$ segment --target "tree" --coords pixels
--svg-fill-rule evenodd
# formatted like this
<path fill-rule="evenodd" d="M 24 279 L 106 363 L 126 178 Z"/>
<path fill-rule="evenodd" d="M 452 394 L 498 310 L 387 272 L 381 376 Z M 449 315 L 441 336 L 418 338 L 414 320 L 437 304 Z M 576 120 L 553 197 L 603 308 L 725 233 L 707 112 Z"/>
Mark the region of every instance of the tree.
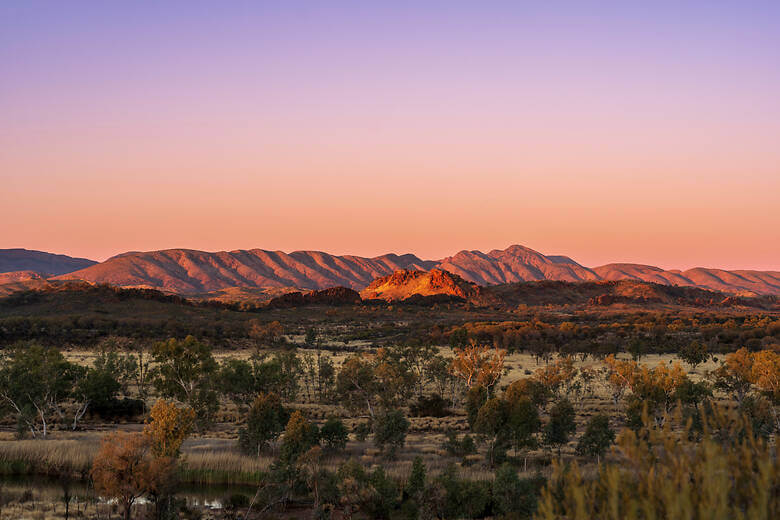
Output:
<path fill-rule="evenodd" d="M 116 499 L 123 511 L 125 520 L 130 520 L 132 507 L 136 500 L 148 492 L 156 479 L 149 455 L 149 445 L 144 435 L 137 433 L 114 432 L 104 437 L 94 459 L 91 474 L 97 493 L 106 498 Z"/>
<path fill-rule="evenodd" d="M 614 403 L 616 407 L 623 396 L 629 388 L 638 369 L 638 365 L 636 361 L 625 361 L 616 359 L 613 355 L 607 355 L 603 362 L 605 366 L 606 374 L 606 385 L 610 392 Z"/>
<path fill-rule="evenodd" d="M 698 341 L 693 341 L 686 344 L 679 350 L 678 355 L 680 358 L 691 366 L 692 371 L 694 371 L 698 365 L 705 362 L 709 356 L 708 350 L 705 344 Z"/>
<path fill-rule="evenodd" d="M 405 494 L 415 499 L 419 499 L 425 491 L 426 483 L 426 467 L 421 456 L 417 455 L 413 460 L 411 471 L 404 490 Z"/>
<path fill-rule="evenodd" d="M 271 321 L 273 322 L 263 324 L 257 320 L 253 320 L 250 325 L 249 332 L 249 337 L 255 340 L 258 346 L 273 346 L 285 342 L 284 333 L 284 329 L 279 321 Z"/>
<path fill-rule="evenodd" d="M 574 365 L 574 356 L 564 356 L 549 364 L 536 370 L 533 377 L 546 391 L 547 395 L 564 396 L 568 396 L 573 387 L 578 371 Z"/>
<path fill-rule="evenodd" d="M 423 394 L 425 383 L 433 380 L 428 371 L 431 362 L 439 352 L 439 349 L 430 345 L 420 344 L 403 347 L 401 351 L 403 358 L 413 374 L 416 385 L 416 393 L 420 398 Z"/>
<path fill-rule="evenodd" d="M 496 470 L 495 478 L 492 485 L 492 495 L 496 510 L 500 514 L 505 515 L 509 518 L 516 518 L 512 514 L 517 515 L 521 518 L 529 518 L 535 509 L 536 495 L 533 483 L 521 480 L 513 467 L 506 463 Z"/>
<path fill-rule="evenodd" d="M 375 378 L 376 376 L 379 402 L 383 407 L 388 408 L 404 403 L 413 392 L 417 383 L 417 379 L 408 362 L 403 357 L 401 351 L 384 348 L 379 348 L 373 359 Z"/>
<path fill-rule="evenodd" d="M 564 398 L 555 403 L 551 409 L 549 419 L 544 428 L 543 432 L 545 443 L 553 447 L 557 447 L 558 453 L 560 455 L 561 446 L 569 441 L 570 436 L 576 431 L 575 414 L 573 406 L 568 400 Z"/>
<path fill-rule="evenodd" d="M 318 445 L 319 439 L 319 431 L 317 426 L 308 421 L 304 416 L 301 411 L 295 410 L 291 415 L 285 429 L 281 449 L 280 459 L 285 463 L 294 464 L 298 457 L 306 452 L 311 448 Z"/>
<path fill-rule="evenodd" d="M 85 415 L 90 405 L 95 405 L 100 408 L 106 408 L 117 401 L 116 395 L 122 387 L 115 371 L 103 364 L 83 369 L 81 377 L 79 377 L 72 395 L 79 405 L 74 414 L 72 426 L 73 431 L 77 428 L 78 421 Z"/>
<path fill-rule="evenodd" d="M 257 382 L 252 364 L 245 360 L 233 358 L 225 358 L 221 364 L 217 378 L 219 388 L 222 394 L 239 406 L 249 405 L 259 392 L 266 390 L 258 388 Z"/>
<path fill-rule="evenodd" d="M 504 398 L 507 404 L 507 432 L 511 443 L 515 451 L 526 449 L 534 449 L 537 445 L 537 434 L 541 427 L 541 422 L 537 406 L 528 398 L 523 396 L 510 401 L 506 395 Z M 527 471 L 527 459 L 524 458 L 524 466 Z"/>
<path fill-rule="evenodd" d="M 615 440 L 615 432 L 610 428 L 609 419 L 605 414 L 598 414 L 591 417 L 587 425 L 584 433 L 578 442 L 577 453 L 584 456 L 595 456 L 599 462 L 600 458 Z"/>
<path fill-rule="evenodd" d="M 178 458 L 184 440 L 189 436 L 195 421 L 195 412 L 190 408 L 181 408 L 170 402 L 160 399 L 155 404 L 150 411 L 149 416 L 143 430 L 144 435 L 148 438 L 153 454 L 157 457 L 165 457 Z"/>
<path fill-rule="evenodd" d="M 348 409 L 354 411 L 363 409 L 367 410 L 371 418 L 374 418 L 380 389 L 371 357 L 365 354 L 355 354 L 344 361 L 338 374 L 336 382 L 336 394 L 344 406 Z"/>
<path fill-rule="evenodd" d="M 528 398 L 536 407 L 545 407 L 550 395 L 548 388 L 541 382 L 534 378 L 525 378 L 514 381 L 505 389 L 504 394 L 505 398 L 512 403 L 522 398 Z"/>
<path fill-rule="evenodd" d="M 736 352 L 728 355 L 725 360 L 720 365 L 712 374 L 715 387 L 729 394 L 740 404 L 751 389 L 753 378 L 753 355 L 745 348 L 741 348 Z"/>
<path fill-rule="evenodd" d="M 506 401 L 496 397 L 487 400 L 479 410 L 474 426 L 474 431 L 482 436 L 488 443 L 488 456 L 491 467 L 502 461 L 505 455 L 506 447 L 509 442 L 509 431 L 507 427 L 508 413 L 508 407 Z"/>
<path fill-rule="evenodd" d="M 406 435 L 410 425 L 409 422 L 400 410 L 391 410 L 379 415 L 374 422 L 374 442 L 387 458 L 392 459 L 396 457 L 397 452 L 405 443 Z"/>
<path fill-rule="evenodd" d="M 450 371 L 457 377 L 463 380 L 469 389 L 475 386 L 482 386 L 490 391 L 503 374 L 503 368 L 506 351 L 497 348 L 493 349 L 488 346 L 482 346 L 472 342 L 471 344 L 462 348 L 454 348 L 455 356 L 451 363 Z"/>
<path fill-rule="evenodd" d="M 29 430 L 33 437 L 40 436 L 46 439 L 52 416 L 61 417 L 60 405 L 71 395 L 75 384 L 83 370 L 67 361 L 59 350 L 35 344 L 17 346 L 9 355 L 4 355 L 0 361 L 0 397 L 3 403 L 15 413 L 20 426 Z"/>
<path fill-rule="evenodd" d="M 212 355 L 211 348 L 206 344 L 200 342 L 191 335 L 181 341 L 174 339 L 158 343 L 152 349 L 153 358 L 158 365 L 155 373 L 154 384 L 161 396 L 168 398 L 174 398 L 190 406 L 196 413 L 196 423 L 202 431 L 212 422 L 218 407 L 218 396 L 215 390 L 214 379 L 218 366 Z"/>
<path fill-rule="evenodd" d="M 758 352 L 752 354 L 753 360 L 750 381 L 760 391 L 776 404 L 780 404 L 780 354 L 770 350 L 765 350 Z"/>
<path fill-rule="evenodd" d="M 343 451 L 346 446 L 348 438 L 348 432 L 346 427 L 341 420 L 335 417 L 330 417 L 320 429 L 320 438 L 327 448 L 333 451 Z"/>
<path fill-rule="evenodd" d="M 294 399 L 296 395 L 298 386 L 298 376 L 301 370 L 300 361 L 293 351 L 276 353 L 270 357 L 264 354 L 255 354 L 248 360 L 232 358 L 226 358 L 220 366 L 216 377 L 220 391 L 239 406 L 249 405 L 259 393 L 265 393 L 272 392 L 288 400 Z"/>
<path fill-rule="evenodd" d="M 473 386 L 468 391 L 466 395 L 466 405 L 467 419 L 470 427 L 474 429 L 479 411 L 488 399 L 488 391 L 482 386 Z"/>
<path fill-rule="evenodd" d="M 283 407 L 280 399 L 276 394 L 270 393 L 258 395 L 249 411 L 245 427 L 239 429 L 239 447 L 245 453 L 259 455 L 269 442 L 277 438 L 284 429 L 290 417 L 289 411 Z"/>

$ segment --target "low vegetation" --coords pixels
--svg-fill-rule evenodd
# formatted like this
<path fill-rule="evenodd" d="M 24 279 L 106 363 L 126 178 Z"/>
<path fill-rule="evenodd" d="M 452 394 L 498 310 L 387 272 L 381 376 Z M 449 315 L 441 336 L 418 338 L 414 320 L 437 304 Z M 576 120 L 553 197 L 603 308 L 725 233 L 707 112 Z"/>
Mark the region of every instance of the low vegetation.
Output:
<path fill-rule="evenodd" d="M 399 518 L 772 518 L 780 515 L 776 434 L 780 425 L 780 323 L 774 314 L 651 311 L 600 312 L 469 309 L 461 304 L 429 306 L 399 305 L 271 309 L 255 312 L 150 299 L 153 305 L 169 305 L 200 314 L 214 328 L 219 312 L 227 316 L 236 335 L 192 334 L 151 339 L 136 335 L 106 335 L 102 320 L 91 339 L 80 346 L 67 325 L 56 336 L 43 329 L 22 341 L 6 328 L 0 365 L 0 403 L 6 430 L 0 443 L 0 472 L 6 475 L 40 475 L 88 486 L 99 518 L 100 503 L 124 518 L 182 518 L 206 512 L 203 505 L 184 504 L 177 496 L 185 484 L 252 486 L 253 492 L 217 500 L 211 517 Z M 24 510 L 24 504 L 0 500 L 0 512 Z"/>

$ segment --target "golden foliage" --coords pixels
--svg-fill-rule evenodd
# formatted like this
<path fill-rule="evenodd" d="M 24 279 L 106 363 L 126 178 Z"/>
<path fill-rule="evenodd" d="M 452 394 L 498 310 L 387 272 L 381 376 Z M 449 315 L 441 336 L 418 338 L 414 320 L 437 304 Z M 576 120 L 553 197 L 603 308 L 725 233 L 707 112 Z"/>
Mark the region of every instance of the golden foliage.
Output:
<path fill-rule="evenodd" d="M 725 360 L 712 374 L 716 386 L 732 394 L 740 403 L 753 385 L 758 391 L 767 394 L 776 404 L 780 399 L 780 355 L 776 352 L 768 350 L 752 353 L 745 348 L 741 348 L 736 352 L 728 355 Z"/>
<path fill-rule="evenodd" d="M 180 453 L 181 445 L 192 430 L 195 419 L 195 412 L 190 408 L 181 408 L 170 402 L 160 399 L 155 404 L 151 410 L 143 431 L 144 435 L 148 438 L 152 451 L 156 457 L 166 457 L 177 458 Z"/>
<path fill-rule="evenodd" d="M 578 370 L 574 365 L 574 356 L 564 356 L 547 365 L 536 370 L 533 377 L 553 394 L 557 393 L 561 387 L 573 382 L 577 375 Z"/>
<path fill-rule="evenodd" d="M 150 447 L 148 439 L 145 435 L 138 433 L 113 432 L 104 437 L 94 459 L 91 474 L 96 491 L 103 497 L 116 499 L 122 507 L 125 519 L 130 519 L 132 506 L 138 498 L 162 486 L 169 478 L 171 467 L 168 462 L 149 456 Z"/>
<path fill-rule="evenodd" d="M 740 417 L 729 416 L 722 410 L 714 409 L 714 415 L 705 419 L 705 426 L 701 439 L 697 439 L 689 427 L 672 426 L 673 421 L 666 421 L 663 429 L 653 428 L 645 416 L 645 425 L 638 433 L 627 428 L 620 436 L 616 461 L 600 466 L 596 476 L 588 477 L 575 462 L 569 465 L 555 464 L 553 475 L 543 492 L 536 518 L 548 520 L 554 519 L 581 520 L 596 518 L 636 520 L 668 518 L 703 519 L 735 519 L 766 520 L 780 517 L 780 494 L 777 487 L 780 480 L 780 462 L 777 451 L 752 433 L 748 421 Z"/>
<path fill-rule="evenodd" d="M 502 374 L 506 351 L 501 349 L 478 345 L 472 342 L 469 346 L 454 349 L 455 356 L 451 363 L 450 369 L 453 374 L 463 380 L 468 388 L 475 386 L 482 386 L 486 388 L 490 388 L 497 383 Z"/>

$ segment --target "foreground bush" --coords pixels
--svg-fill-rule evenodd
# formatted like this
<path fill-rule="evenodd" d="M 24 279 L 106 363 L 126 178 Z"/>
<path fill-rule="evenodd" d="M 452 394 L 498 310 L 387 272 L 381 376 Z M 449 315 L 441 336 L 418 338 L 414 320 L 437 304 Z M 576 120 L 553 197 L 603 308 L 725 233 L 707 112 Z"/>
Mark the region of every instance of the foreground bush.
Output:
<path fill-rule="evenodd" d="M 765 519 L 780 518 L 780 461 L 777 450 L 752 432 L 750 421 L 714 408 L 703 420 L 701 433 L 692 431 L 690 424 L 680 428 L 681 418 L 666 420 L 662 428 L 654 427 L 655 422 L 645 414 L 642 427 L 636 432 L 629 429 L 623 431 L 619 440 L 618 460 L 602 465 L 595 477 L 587 478 L 576 463 L 555 466 L 553 476 L 543 493 L 536 518 L 575 520 L 597 518 L 637 520 L 667 518 L 704 519 Z"/>

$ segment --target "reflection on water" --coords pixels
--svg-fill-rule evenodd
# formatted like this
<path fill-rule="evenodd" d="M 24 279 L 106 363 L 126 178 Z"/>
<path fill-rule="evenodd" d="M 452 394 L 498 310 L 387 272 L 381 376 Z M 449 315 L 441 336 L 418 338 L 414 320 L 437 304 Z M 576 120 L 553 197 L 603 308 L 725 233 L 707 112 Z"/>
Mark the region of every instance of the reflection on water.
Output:
<path fill-rule="evenodd" d="M 62 500 L 63 488 L 59 480 L 50 477 L 23 475 L 0 475 L 0 493 L 4 499 L 17 499 L 23 496 L 28 496 L 32 500 L 44 502 L 58 502 Z M 176 498 L 185 500 L 187 505 L 191 507 L 205 507 L 214 509 L 221 508 L 228 497 L 235 495 L 244 495 L 250 499 L 255 494 L 256 488 L 252 486 L 241 485 L 197 484 L 180 484 L 176 494 Z M 73 480 L 70 486 L 70 490 L 75 502 L 94 502 L 94 492 L 86 481 Z M 138 504 L 145 503 L 144 499 L 138 499 Z"/>

